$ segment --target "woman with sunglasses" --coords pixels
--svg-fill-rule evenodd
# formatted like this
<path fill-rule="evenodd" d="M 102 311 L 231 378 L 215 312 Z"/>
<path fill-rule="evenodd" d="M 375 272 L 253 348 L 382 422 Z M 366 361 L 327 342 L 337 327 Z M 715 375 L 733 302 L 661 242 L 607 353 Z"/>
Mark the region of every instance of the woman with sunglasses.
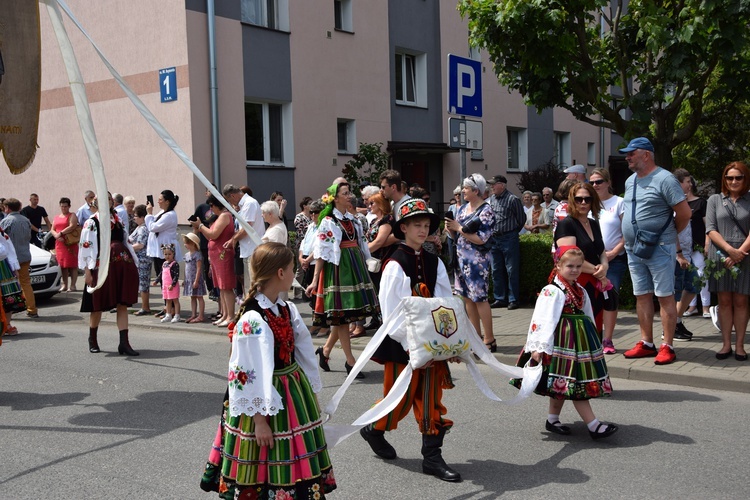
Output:
<path fill-rule="evenodd" d="M 624 201 L 621 197 L 613 195 L 609 171 L 602 168 L 595 168 L 592 172 L 589 181 L 594 188 L 602 204 L 602 208 L 598 218 L 609 266 L 607 273 L 607 277 L 612 284 L 615 291 L 619 293 L 621 281 L 628 264 L 624 244 L 624 239 L 622 231 L 622 222 L 624 211 Z M 614 311 L 603 311 L 603 336 L 602 345 L 604 354 L 615 354 L 616 350 L 613 343 L 613 334 L 616 323 L 618 312 L 616 307 Z"/>
<path fill-rule="evenodd" d="M 608 261 L 603 238 L 598 219 L 602 209 L 602 204 L 593 186 L 587 183 L 577 182 L 570 191 L 568 197 L 568 216 L 557 224 L 554 234 L 554 240 L 556 247 L 567 246 L 576 246 L 584 252 L 585 261 L 578 281 L 586 290 L 590 298 L 597 331 L 601 334 L 603 326 L 603 317 L 604 297 L 602 291 L 608 283 L 607 277 Z"/>
<path fill-rule="evenodd" d="M 725 268 L 725 272 L 720 277 L 714 271 L 709 278 L 709 290 L 718 294 L 718 315 L 722 336 L 722 347 L 716 354 L 716 358 L 722 360 L 732 355 L 731 338 L 732 329 L 736 331 L 735 359 L 739 361 L 747 361 L 747 355 L 744 345 L 744 339 L 748 321 L 748 295 L 750 295 L 750 261 L 747 257 L 750 250 L 750 200 L 750 171 L 745 163 L 733 162 L 725 167 L 722 175 L 721 192 L 711 196 L 708 201 L 706 217 L 706 229 L 710 242 L 708 249 L 708 259 L 715 262 L 718 270 Z"/>

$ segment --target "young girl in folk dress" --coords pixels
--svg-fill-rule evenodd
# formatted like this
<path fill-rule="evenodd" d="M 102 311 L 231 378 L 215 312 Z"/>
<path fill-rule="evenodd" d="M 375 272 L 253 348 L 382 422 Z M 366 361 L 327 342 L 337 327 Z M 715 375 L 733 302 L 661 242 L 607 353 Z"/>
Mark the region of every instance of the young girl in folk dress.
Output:
<path fill-rule="evenodd" d="M 179 265 L 175 260 L 175 246 L 172 244 L 166 244 L 161 247 L 165 261 L 162 267 L 161 281 L 162 283 L 162 294 L 166 304 L 166 315 L 159 321 L 163 323 L 168 322 L 177 323 L 181 320 L 179 298 L 180 294 L 179 285 Z"/>
<path fill-rule="evenodd" d="M 247 298 L 241 307 L 236 324 L 231 329 L 232 348 L 229 363 L 228 384 L 221 424 L 201 482 L 201 488 L 206 491 L 218 491 L 222 499 L 323 499 L 336 485 L 326 444 L 318 402 L 315 395 L 322 387 L 310 334 L 294 304 L 278 298 L 289 289 L 294 279 L 294 255 L 286 245 L 270 242 L 257 247 L 251 259 L 252 279 Z"/>
<path fill-rule="evenodd" d="M 183 295 L 191 297 L 191 316 L 185 321 L 188 323 L 202 323 L 204 319 L 205 302 L 203 296 L 206 292 L 205 282 L 203 275 L 203 265 L 202 256 L 200 250 L 200 242 L 198 236 L 194 233 L 189 233 L 183 236 L 183 241 L 187 252 L 184 254 L 185 268 L 185 278 L 183 284 Z"/>
<path fill-rule="evenodd" d="M 592 439 L 600 439 L 610 436 L 619 429 L 616 425 L 602 423 L 595 417 L 588 399 L 611 395 L 612 390 L 602 349 L 595 325 L 590 301 L 586 291 L 575 281 L 580 275 L 584 260 L 583 252 L 576 246 L 559 246 L 556 252 L 556 265 L 550 277 L 550 284 L 543 288 L 537 300 L 529 329 L 527 341 L 517 366 L 524 366 L 530 358 L 544 366 L 542 379 L 534 392 L 550 397 L 548 418 L 545 425 L 547 431 L 558 434 L 567 435 L 571 433 L 570 427 L 560 424 L 559 415 L 565 400 L 572 400 L 576 410 L 587 425 Z M 520 388 L 520 380 L 512 380 L 513 384 Z"/>

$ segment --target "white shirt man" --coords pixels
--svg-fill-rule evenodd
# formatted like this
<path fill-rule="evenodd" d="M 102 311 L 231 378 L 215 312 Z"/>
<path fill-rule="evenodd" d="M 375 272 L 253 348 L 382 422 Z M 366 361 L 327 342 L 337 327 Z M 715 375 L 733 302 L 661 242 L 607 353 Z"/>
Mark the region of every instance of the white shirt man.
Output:
<path fill-rule="evenodd" d="M 265 232 L 265 227 L 258 201 L 249 195 L 244 193 L 236 186 L 231 184 L 226 184 L 222 191 L 225 198 L 233 205 L 238 206 L 238 215 L 256 231 L 258 237 L 261 238 Z M 250 263 L 250 259 L 257 245 L 241 226 L 224 246 L 230 245 L 233 246 L 238 242 L 240 249 L 240 256 L 244 262 L 244 273 L 245 287 L 248 287 L 252 279 Z"/>

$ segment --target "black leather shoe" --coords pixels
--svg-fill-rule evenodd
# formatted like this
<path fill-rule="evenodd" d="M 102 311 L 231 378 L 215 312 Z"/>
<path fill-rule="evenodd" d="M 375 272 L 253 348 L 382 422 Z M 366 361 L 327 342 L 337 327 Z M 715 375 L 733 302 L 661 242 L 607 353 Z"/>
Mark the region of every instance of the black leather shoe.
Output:
<path fill-rule="evenodd" d="M 610 424 L 600 423 L 595 431 L 589 431 L 591 438 L 595 440 L 602 439 L 608 437 L 617 432 L 618 428 L 615 424 Z M 602 432 L 598 432 L 601 427 L 606 425 L 607 426 L 606 430 Z"/>
<path fill-rule="evenodd" d="M 546 420 L 545 427 L 547 431 L 561 435 L 570 435 L 571 431 L 569 427 L 561 424 L 557 425 L 553 424 Z"/>
<path fill-rule="evenodd" d="M 360 429 L 360 434 L 369 445 L 374 453 L 381 458 L 388 460 L 392 460 L 397 458 L 396 450 L 387 441 L 384 436 L 384 432 L 372 429 L 370 425 L 368 425 Z"/>
<path fill-rule="evenodd" d="M 350 373 L 353 368 L 353 366 L 348 364 L 349 363 L 345 362 L 345 368 L 347 375 Z M 355 379 L 364 379 L 365 375 L 360 371 L 355 375 Z"/>
<path fill-rule="evenodd" d="M 728 358 L 733 355 L 733 351 L 731 348 L 729 351 L 724 353 L 718 351 L 715 355 L 716 359 L 723 360 Z"/>
<path fill-rule="evenodd" d="M 747 354 L 735 354 L 735 359 L 738 361 L 747 361 L 748 357 Z"/>
<path fill-rule="evenodd" d="M 326 372 L 330 372 L 330 367 L 328 363 L 329 358 L 324 355 L 323 349 L 322 347 L 318 347 L 318 348 L 315 352 L 316 356 L 317 354 L 319 358 L 319 364 L 320 368 L 324 370 Z"/>
<path fill-rule="evenodd" d="M 497 300 L 495 300 L 495 301 L 491 303 L 490 307 L 494 309 L 507 307 L 508 305 L 508 303 L 503 301 Z"/>
<path fill-rule="evenodd" d="M 442 463 L 434 463 L 426 458 L 422 464 L 422 473 L 434 476 L 444 481 L 451 482 L 462 482 L 461 474 L 451 468 L 441 460 Z"/>
<path fill-rule="evenodd" d="M 507 307 L 508 310 L 514 310 L 519 308 L 519 306 L 517 302 L 510 302 Z"/>

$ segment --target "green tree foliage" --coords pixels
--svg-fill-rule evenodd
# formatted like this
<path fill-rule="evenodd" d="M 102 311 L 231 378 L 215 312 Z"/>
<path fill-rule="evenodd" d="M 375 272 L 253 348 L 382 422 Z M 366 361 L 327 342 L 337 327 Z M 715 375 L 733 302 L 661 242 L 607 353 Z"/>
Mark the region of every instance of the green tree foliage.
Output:
<path fill-rule="evenodd" d="M 358 153 L 353 156 L 351 160 L 346 163 L 342 170 L 343 176 L 350 184 L 350 190 L 354 192 L 357 196 L 361 195 L 359 186 L 364 183 L 372 185 L 379 185 L 379 179 L 382 172 L 388 169 L 389 157 L 387 153 L 382 151 L 383 143 L 360 143 Z"/>
<path fill-rule="evenodd" d="M 468 17 L 471 43 L 487 50 L 500 83 L 520 92 L 529 104 L 540 110 L 556 106 L 567 109 L 579 120 L 612 129 L 626 138 L 647 134 L 653 138 L 658 163 L 668 168 L 672 167 L 672 150 L 692 137 L 704 119 L 704 105 L 709 102 L 732 102 L 746 91 L 750 82 L 750 58 L 748 30 L 750 23 L 750 0 L 561 0 L 460 0 L 458 8 L 463 16 Z"/>

